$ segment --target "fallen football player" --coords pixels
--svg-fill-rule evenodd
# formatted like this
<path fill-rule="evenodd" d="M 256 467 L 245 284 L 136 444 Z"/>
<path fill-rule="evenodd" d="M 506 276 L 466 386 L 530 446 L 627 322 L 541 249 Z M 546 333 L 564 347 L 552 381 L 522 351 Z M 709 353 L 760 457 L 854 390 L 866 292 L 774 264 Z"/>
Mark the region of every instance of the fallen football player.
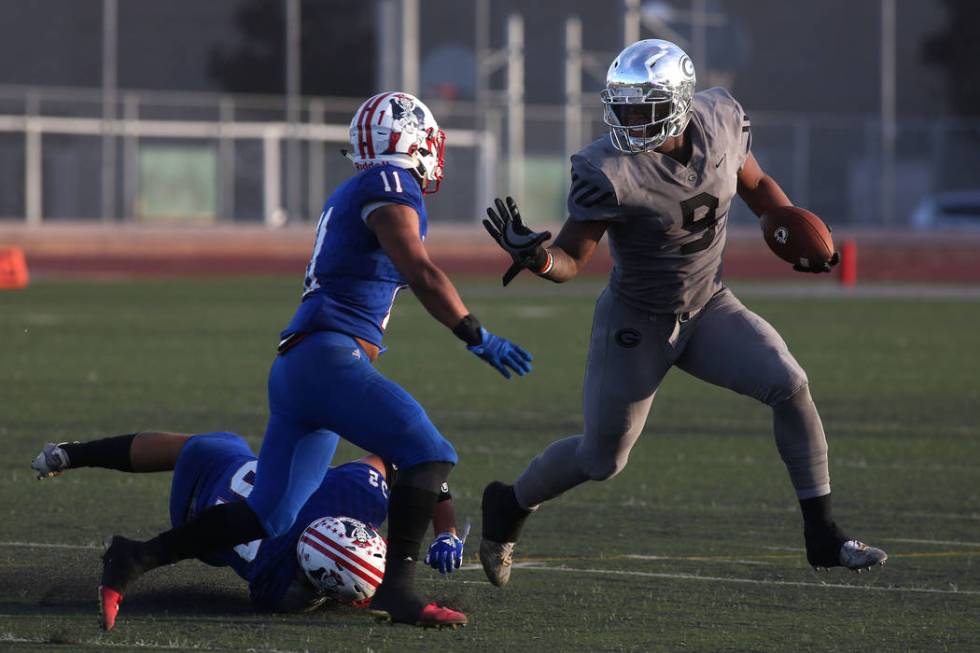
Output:
<path fill-rule="evenodd" d="M 390 484 L 397 471 L 378 457 L 371 455 L 330 469 L 302 509 L 292 529 L 279 537 L 257 540 L 199 559 L 212 566 L 230 566 L 249 586 L 251 600 L 258 609 L 285 612 L 314 610 L 329 602 L 365 607 L 384 577 L 386 543 L 377 529 L 387 517 Z M 172 525 L 177 526 L 210 505 L 247 500 L 254 482 L 257 458 L 242 436 L 227 431 L 195 435 L 164 432 L 141 432 L 84 442 L 46 443 L 31 465 L 39 480 L 63 474 L 67 469 L 98 467 L 133 473 L 173 471 L 169 506 Z M 454 509 L 448 485 L 444 485 L 432 521 L 436 534 L 424 562 L 443 574 L 451 573 L 461 565 L 465 537 L 457 534 Z M 112 630 L 124 595 L 105 583 L 99 588 L 100 622 L 103 630 Z M 125 546 L 125 538 L 113 538 L 116 547 Z"/>

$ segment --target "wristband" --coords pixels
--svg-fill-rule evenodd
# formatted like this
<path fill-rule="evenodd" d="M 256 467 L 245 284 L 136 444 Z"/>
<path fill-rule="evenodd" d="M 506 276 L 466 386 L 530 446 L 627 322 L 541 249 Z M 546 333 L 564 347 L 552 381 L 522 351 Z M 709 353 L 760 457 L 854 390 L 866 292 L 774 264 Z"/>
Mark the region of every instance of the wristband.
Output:
<path fill-rule="evenodd" d="M 545 275 L 551 271 L 554 265 L 554 257 L 549 248 L 542 251 L 546 254 L 546 259 L 544 263 L 540 268 L 536 270 L 532 270 L 535 274 L 541 276 Z"/>
<path fill-rule="evenodd" d="M 452 330 L 453 334 L 464 342 L 469 346 L 479 346 L 483 341 L 480 322 L 471 314 L 466 314 Z"/>

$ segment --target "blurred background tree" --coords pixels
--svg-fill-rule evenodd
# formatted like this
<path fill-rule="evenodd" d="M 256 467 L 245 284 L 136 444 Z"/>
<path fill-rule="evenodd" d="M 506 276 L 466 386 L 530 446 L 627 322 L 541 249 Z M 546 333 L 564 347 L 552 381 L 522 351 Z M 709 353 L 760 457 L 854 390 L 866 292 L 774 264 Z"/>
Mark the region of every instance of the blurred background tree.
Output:
<path fill-rule="evenodd" d="M 338 96 L 363 96 L 372 94 L 375 76 L 375 33 L 372 3 L 343 0 L 303 0 L 301 7 L 301 93 L 305 95 Z M 217 46 L 211 52 L 208 68 L 210 77 L 227 92 L 280 94 L 285 92 L 285 3 L 251 0 L 238 9 L 235 21 L 241 37 L 234 47 Z"/>

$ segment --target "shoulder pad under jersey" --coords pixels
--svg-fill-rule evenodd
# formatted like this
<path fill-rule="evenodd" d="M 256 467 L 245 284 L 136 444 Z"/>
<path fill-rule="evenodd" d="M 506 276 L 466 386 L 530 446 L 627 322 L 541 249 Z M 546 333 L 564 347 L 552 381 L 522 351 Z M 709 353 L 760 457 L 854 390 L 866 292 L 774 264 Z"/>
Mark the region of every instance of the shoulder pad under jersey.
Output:
<path fill-rule="evenodd" d="M 606 135 L 587 146 L 571 157 L 571 183 L 567 201 L 568 214 L 573 220 L 588 221 L 614 220 L 620 215 L 620 205 L 615 186 L 604 170 L 604 160 L 608 157 L 615 157 L 617 154 Z"/>
<path fill-rule="evenodd" d="M 740 155 L 739 168 L 751 150 L 751 124 L 747 115 L 738 101 L 725 88 L 715 87 L 695 94 L 694 107 L 708 127 L 707 132 L 711 139 L 725 139 L 726 142 L 716 144 L 719 151 L 726 151 L 731 144 Z"/>

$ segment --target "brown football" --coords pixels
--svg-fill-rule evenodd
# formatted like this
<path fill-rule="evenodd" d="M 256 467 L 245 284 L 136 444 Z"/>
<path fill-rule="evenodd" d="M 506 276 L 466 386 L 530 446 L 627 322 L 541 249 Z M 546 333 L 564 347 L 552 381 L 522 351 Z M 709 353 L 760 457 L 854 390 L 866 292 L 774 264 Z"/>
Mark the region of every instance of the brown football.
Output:
<path fill-rule="evenodd" d="M 787 262 L 808 267 L 829 261 L 835 251 L 830 231 L 823 221 L 811 212 L 799 207 L 786 206 L 773 209 L 763 214 L 760 221 L 766 243 L 775 254 Z"/>

